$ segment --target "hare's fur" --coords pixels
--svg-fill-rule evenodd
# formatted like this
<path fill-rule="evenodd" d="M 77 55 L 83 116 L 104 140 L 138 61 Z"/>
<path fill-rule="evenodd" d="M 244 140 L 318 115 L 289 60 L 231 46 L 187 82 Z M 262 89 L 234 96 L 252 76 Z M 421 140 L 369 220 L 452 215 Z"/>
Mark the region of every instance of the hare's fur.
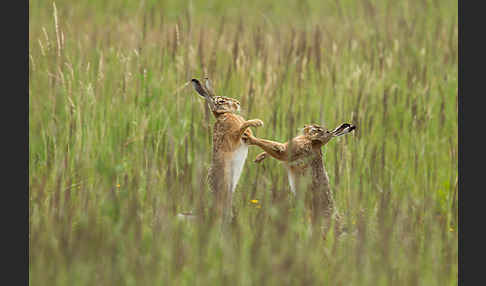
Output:
<path fill-rule="evenodd" d="M 323 163 L 321 147 L 328 143 L 332 138 L 346 134 L 355 129 L 355 126 L 345 123 L 335 129 L 330 131 L 318 125 L 305 126 L 302 135 L 297 136 L 288 142 L 283 143 L 257 138 L 250 134 L 247 135 L 249 144 L 258 146 L 265 151 L 256 156 L 255 162 L 259 163 L 269 155 L 283 162 L 288 172 L 289 183 L 292 193 L 297 194 L 299 184 L 304 176 L 310 176 L 310 189 L 312 197 L 312 203 L 311 207 L 312 213 L 311 217 L 313 222 L 323 217 L 329 222 L 329 218 L 333 217 L 335 220 L 336 231 L 340 231 L 339 215 L 335 209 L 328 176 Z"/>
<path fill-rule="evenodd" d="M 237 113 L 240 108 L 240 104 L 236 99 L 220 96 L 215 96 L 208 79 L 204 87 L 197 79 L 193 79 L 192 82 L 194 88 L 206 101 L 216 120 L 214 124 L 213 131 L 212 157 L 211 166 L 208 173 L 208 182 L 211 190 L 216 196 L 216 202 L 217 214 L 222 215 L 226 221 L 231 218 L 231 214 L 232 194 L 235 190 L 248 154 L 248 146 L 246 139 L 242 139 L 242 135 L 249 136 L 253 136 L 249 127 L 259 127 L 264 125 L 260 119 L 246 120 Z"/>

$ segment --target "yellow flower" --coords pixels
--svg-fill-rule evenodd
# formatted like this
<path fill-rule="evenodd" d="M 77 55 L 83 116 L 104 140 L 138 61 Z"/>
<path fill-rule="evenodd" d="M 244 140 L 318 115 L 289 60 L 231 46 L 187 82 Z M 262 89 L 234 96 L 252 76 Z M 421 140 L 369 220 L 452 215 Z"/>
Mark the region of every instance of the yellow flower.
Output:
<path fill-rule="evenodd" d="M 116 187 L 119 188 L 120 188 L 120 184 L 117 184 Z"/>
<path fill-rule="evenodd" d="M 449 229 L 450 232 L 453 232 L 454 230 L 451 226 Z"/>
<path fill-rule="evenodd" d="M 257 204 L 260 202 L 256 199 L 253 199 L 249 201 L 252 203 Z"/>

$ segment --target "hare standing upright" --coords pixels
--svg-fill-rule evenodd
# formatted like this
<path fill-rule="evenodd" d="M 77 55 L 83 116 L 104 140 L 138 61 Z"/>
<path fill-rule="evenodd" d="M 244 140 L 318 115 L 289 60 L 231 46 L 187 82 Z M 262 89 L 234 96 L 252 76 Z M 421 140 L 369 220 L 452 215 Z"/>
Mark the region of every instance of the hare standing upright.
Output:
<path fill-rule="evenodd" d="M 196 79 L 191 79 L 192 84 L 197 93 L 205 99 L 209 107 L 216 119 L 213 129 L 213 145 L 212 160 L 208 175 L 208 182 L 211 190 L 215 195 L 216 200 L 215 205 L 216 215 L 223 218 L 223 223 L 226 224 L 231 220 L 232 195 L 239 179 L 248 153 L 248 144 L 242 139 L 242 135 L 253 136 L 249 127 L 259 127 L 264 125 L 260 119 L 246 120 L 236 113 L 240 111 L 240 104 L 238 100 L 231 98 L 220 96 L 215 96 L 208 79 L 205 79 L 205 87 Z"/>
<path fill-rule="evenodd" d="M 295 195 L 297 191 L 297 187 L 305 175 L 311 175 L 310 189 L 312 198 L 311 209 L 311 218 L 314 226 L 320 226 L 319 222 L 323 217 L 325 220 L 324 229 L 327 234 L 329 220 L 334 217 L 335 228 L 338 234 L 341 230 L 339 215 L 335 209 L 328 176 L 323 164 L 321 147 L 328 143 L 332 138 L 346 134 L 357 128 L 349 123 L 344 123 L 335 129 L 330 131 L 318 125 L 313 125 L 305 126 L 302 134 L 285 143 L 280 143 L 255 137 L 250 134 L 247 139 L 249 145 L 256 145 L 265 151 L 256 156 L 255 162 L 259 163 L 269 155 L 279 160 L 284 162 L 288 172 L 289 183 L 293 194 Z"/>

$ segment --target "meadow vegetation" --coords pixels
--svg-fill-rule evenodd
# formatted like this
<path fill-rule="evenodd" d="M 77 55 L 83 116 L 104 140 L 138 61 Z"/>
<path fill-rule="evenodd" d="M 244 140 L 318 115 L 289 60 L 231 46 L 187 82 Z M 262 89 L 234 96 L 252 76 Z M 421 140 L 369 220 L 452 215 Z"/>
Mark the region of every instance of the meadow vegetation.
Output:
<path fill-rule="evenodd" d="M 29 11 L 29 285 L 456 285 L 458 281 L 458 104 L 458 1 L 443 0 L 283 1 L 257 0 L 235 1 L 144 0 L 104 1 L 30 0 Z M 252 130 L 259 137 L 284 142 L 298 134 L 304 124 L 315 123 L 333 128 L 344 121 L 357 125 L 355 133 L 333 141 L 322 149 L 336 204 L 346 224 L 348 233 L 337 240 L 331 233 L 325 241 L 310 236 L 308 217 L 302 201 L 292 199 L 283 165 L 272 158 L 259 165 L 251 162 L 261 150 L 252 146 L 234 197 L 234 218 L 229 236 L 221 236 L 220 228 L 201 219 L 188 223 L 174 219 L 177 213 L 208 206 L 213 201 L 206 182 L 211 153 L 211 127 L 214 121 L 200 97 L 186 83 L 193 77 L 210 76 L 217 94 L 239 99 L 244 118 L 261 118 L 266 126 Z"/>

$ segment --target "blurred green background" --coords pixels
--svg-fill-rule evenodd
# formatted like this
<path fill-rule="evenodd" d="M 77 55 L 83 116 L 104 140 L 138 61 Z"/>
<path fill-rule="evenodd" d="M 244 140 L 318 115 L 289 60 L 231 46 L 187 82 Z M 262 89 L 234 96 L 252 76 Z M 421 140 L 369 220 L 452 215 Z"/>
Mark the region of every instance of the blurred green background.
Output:
<path fill-rule="evenodd" d="M 65 1 L 49 1 L 29 0 L 29 285 L 457 285 L 458 247 L 457 182 L 458 10 L 456 1 L 407 0 L 403 1 L 221 1 Z M 205 182 L 211 156 L 211 127 L 214 121 L 205 111 L 204 102 L 185 84 L 192 78 L 211 77 L 217 94 L 238 99 L 242 104 L 242 115 L 248 119 L 260 118 L 266 125 L 252 131 L 259 137 L 283 142 L 299 133 L 304 124 L 315 123 L 332 128 L 345 121 L 359 126 L 355 133 L 329 143 L 322 149 L 336 204 L 349 230 L 339 241 L 331 235 L 326 241 L 316 240 L 309 234 L 309 223 L 303 203 L 290 195 L 285 168 L 275 160 L 266 160 L 262 165 L 251 162 L 260 150 L 252 146 L 234 197 L 234 219 L 229 237 L 220 236 L 219 227 L 203 221 L 181 222 L 174 218 L 177 213 L 208 206 L 213 201 Z"/>

